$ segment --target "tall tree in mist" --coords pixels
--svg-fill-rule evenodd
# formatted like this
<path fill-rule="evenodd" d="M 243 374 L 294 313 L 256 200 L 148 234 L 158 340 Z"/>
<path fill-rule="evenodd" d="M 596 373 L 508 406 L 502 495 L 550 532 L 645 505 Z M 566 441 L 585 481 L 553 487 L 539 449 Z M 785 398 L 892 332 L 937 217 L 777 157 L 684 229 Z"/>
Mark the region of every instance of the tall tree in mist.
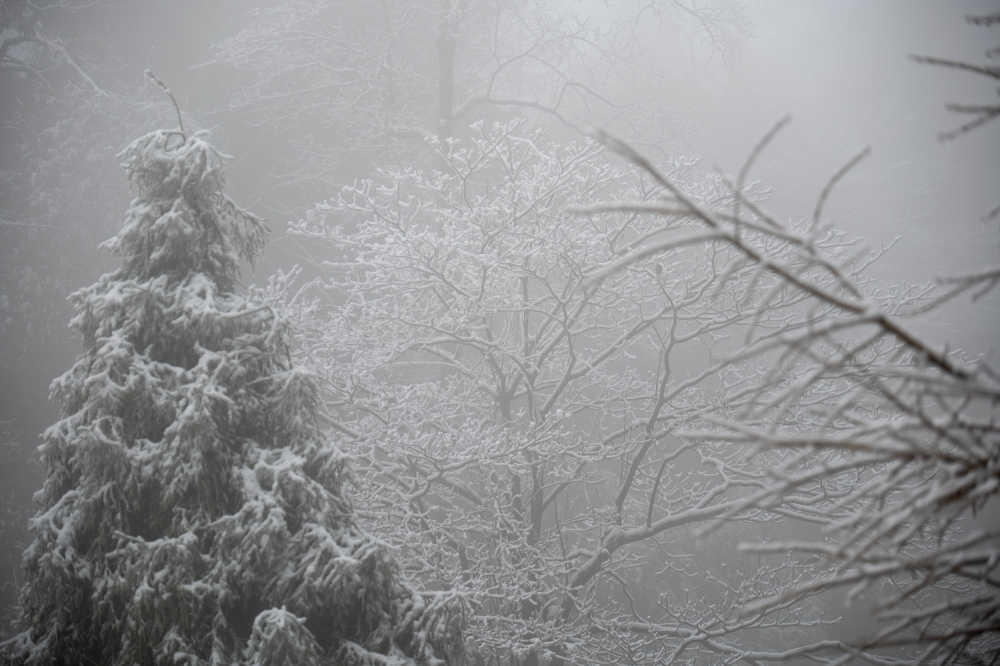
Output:
<path fill-rule="evenodd" d="M 738 619 L 739 606 L 750 590 L 780 594 L 801 574 L 722 554 L 734 535 L 788 534 L 780 513 L 741 503 L 775 483 L 768 473 L 782 454 L 749 459 L 734 447 L 681 436 L 767 375 L 762 362 L 722 362 L 735 348 L 734 338 L 752 325 L 779 329 L 792 323 L 809 298 L 790 290 L 768 296 L 781 282 L 749 261 L 727 270 L 741 256 L 683 213 L 665 222 L 647 213 L 610 211 L 583 219 L 566 211 L 571 204 L 603 197 L 640 198 L 655 211 L 663 187 L 615 163 L 592 141 L 560 146 L 516 122 L 478 127 L 478 135 L 441 149 L 442 170 L 387 169 L 371 180 L 360 181 L 315 207 L 293 230 L 320 256 L 341 255 L 319 265 L 318 300 L 304 300 L 302 346 L 326 378 L 332 407 L 363 482 L 359 502 L 384 538 L 406 549 L 401 563 L 426 585 L 458 588 L 472 600 L 469 640 L 473 652 L 490 664 L 533 663 L 551 658 L 577 663 L 649 663 L 677 649 L 677 659 L 732 659 L 773 644 L 765 626 L 779 621 L 787 634 L 813 635 L 820 611 L 808 601 L 766 616 Z M 734 202 L 722 179 L 695 178 L 691 160 L 677 159 L 667 167 L 701 205 L 723 208 Z M 845 259 L 853 246 L 841 235 L 825 229 L 814 243 Z M 790 243 L 772 241 L 763 246 L 775 260 L 806 269 Z M 725 516 L 733 526 L 722 538 L 698 543 L 693 531 Z M 864 260 L 843 270 L 860 276 Z M 651 618 L 670 630 L 650 631 Z M 819 280 L 834 289 L 834 275 Z"/>
<path fill-rule="evenodd" d="M 980 658 L 996 645 L 998 533 L 978 518 L 998 493 L 997 374 L 919 338 L 908 322 L 962 293 L 996 283 L 995 268 L 956 278 L 939 290 L 927 285 L 883 287 L 865 276 L 877 256 L 837 232 L 823 217 L 832 189 L 864 153 L 831 178 L 808 221 L 788 225 L 765 212 L 747 179 L 765 141 L 733 179 L 694 180 L 683 160 L 658 167 L 621 142 L 604 137 L 640 171 L 638 183 L 590 144 L 556 147 L 515 123 L 477 127 L 478 136 L 441 148 L 442 170 L 388 169 L 317 206 L 292 229 L 314 247 L 329 244 L 341 257 L 321 263 L 320 299 L 303 302 L 303 347 L 322 368 L 345 444 L 358 461 L 367 516 L 390 541 L 409 546 L 402 562 L 420 581 L 461 590 L 474 602 L 469 635 L 472 651 L 489 663 L 643 663 L 733 660 L 777 663 L 807 656 L 822 662 Z M 603 199 L 611 201 L 568 214 L 573 202 Z M 842 627 L 840 615 L 882 619 Z"/>
<path fill-rule="evenodd" d="M 83 335 L 86 350 L 74 366 L 52 384 L 65 416 L 45 432 L 42 455 L 48 473 L 31 526 L 34 540 L 25 553 L 27 582 L 23 596 L 24 632 L 2 645 L 6 659 L 14 663 L 150 664 L 154 663 L 347 664 L 398 658 L 433 664 L 461 648 L 461 607 L 450 607 L 447 596 L 422 596 L 404 583 L 386 549 L 358 527 L 342 489 L 345 472 L 341 455 L 321 434 L 314 379 L 290 362 L 286 321 L 268 293 L 240 294 L 237 281 L 240 261 L 250 261 L 263 247 L 265 227 L 224 195 L 220 155 L 202 137 L 158 130 L 134 141 L 122 154 L 135 195 L 121 231 L 104 245 L 122 258 L 122 267 L 72 295 L 77 313 L 71 324 Z"/>

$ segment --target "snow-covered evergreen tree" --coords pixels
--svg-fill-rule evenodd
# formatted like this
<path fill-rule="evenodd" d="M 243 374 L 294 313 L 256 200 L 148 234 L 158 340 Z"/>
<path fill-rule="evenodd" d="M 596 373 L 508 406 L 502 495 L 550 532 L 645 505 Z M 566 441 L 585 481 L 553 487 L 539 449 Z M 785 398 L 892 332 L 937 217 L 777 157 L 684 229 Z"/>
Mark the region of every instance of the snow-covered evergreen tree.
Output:
<path fill-rule="evenodd" d="M 299 664 L 437 663 L 456 660 L 461 649 L 462 605 L 451 596 L 415 593 L 400 577 L 387 548 L 358 527 L 342 490 L 345 471 L 341 454 L 324 439 L 319 422 L 317 388 L 311 376 L 290 363 L 286 324 L 275 295 L 237 292 L 239 263 L 251 260 L 263 245 L 265 227 L 222 194 L 221 156 L 202 137 L 158 130 L 135 141 L 121 154 L 135 193 L 121 232 L 104 245 L 124 259 L 121 268 L 71 296 L 77 314 L 71 323 L 84 335 L 85 354 L 51 386 L 65 416 L 44 433 L 41 450 L 48 472 L 32 527 L 34 540 L 24 555 L 28 582 L 22 594 L 24 631 L 1 647 L 4 662 L 35 664 Z"/>

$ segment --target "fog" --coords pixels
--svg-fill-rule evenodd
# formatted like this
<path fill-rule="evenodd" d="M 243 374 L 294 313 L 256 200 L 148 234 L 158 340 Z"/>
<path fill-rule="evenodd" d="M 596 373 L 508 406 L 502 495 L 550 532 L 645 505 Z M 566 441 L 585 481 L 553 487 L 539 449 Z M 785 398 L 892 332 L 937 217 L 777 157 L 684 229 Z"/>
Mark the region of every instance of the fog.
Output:
<path fill-rule="evenodd" d="M 946 104 L 996 106 L 997 27 L 965 20 L 997 12 L 997 2 L 708 0 L 704 2 L 429 0 L 298 2 L 64 0 L 41 4 L 11 0 L 0 11 L 0 529 L 0 639 L 35 630 L 47 611 L 26 593 L 45 567 L 21 552 L 47 529 L 26 524 L 59 503 L 37 490 L 85 446 L 40 460 L 40 433 L 85 403 L 49 400 L 49 383 L 79 359 L 101 352 L 65 325 L 74 312 L 66 297 L 121 264 L 97 245 L 118 232 L 132 196 L 119 151 L 149 131 L 185 125 L 184 142 L 199 131 L 225 155 L 225 194 L 268 225 L 268 246 L 243 275 L 239 293 L 262 299 L 289 323 L 289 360 L 315 374 L 324 431 L 355 474 L 344 486 L 362 529 L 374 534 L 430 608 L 461 608 L 463 648 L 428 638 L 428 653 L 459 664 L 796 662 L 883 658 L 983 663 L 1000 645 L 996 598 L 997 378 L 999 311 L 997 283 L 1000 126 L 993 123 L 944 139 L 972 117 L 947 110 Z M 994 600 L 924 617 L 919 610 L 967 598 L 942 570 L 907 564 L 967 540 L 954 552 Z M 885 578 L 859 576 L 859 602 L 844 605 L 852 566 L 879 556 L 904 563 Z M 873 606 L 889 597 L 908 621 L 876 637 Z M 867 146 L 871 153 L 835 183 L 818 225 L 808 222 L 833 175 Z M 886 505 L 935 508 L 867 524 L 862 517 Z M 916 62 L 914 54 L 994 68 L 980 73 Z M 731 184 L 752 155 L 745 203 L 734 203 Z M 905 576 L 930 582 L 897 598 L 886 590 Z M 949 275 L 983 274 L 948 298 Z M 287 606 L 316 632 L 309 604 L 290 599 Z M 839 465 L 845 469 L 808 485 L 791 479 Z M 344 648 L 317 633 L 327 663 Z M 785 117 L 789 120 L 758 154 L 754 147 Z M 865 248 L 882 255 L 855 273 Z M 256 599 L 241 613 L 284 605 Z M 234 646 L 251 631 L 233 619 Z"/>

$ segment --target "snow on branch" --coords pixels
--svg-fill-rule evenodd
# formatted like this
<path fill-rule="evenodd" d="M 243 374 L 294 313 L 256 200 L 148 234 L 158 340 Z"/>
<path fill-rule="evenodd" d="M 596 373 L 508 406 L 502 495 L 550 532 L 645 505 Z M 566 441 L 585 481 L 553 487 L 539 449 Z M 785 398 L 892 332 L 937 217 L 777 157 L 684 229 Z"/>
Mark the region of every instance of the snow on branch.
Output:
<path fill-rule="evenodd" d="M 686 441 L 736 444 L 753 457 L 794 450 L 797 456 L 779 458 L 766 485 L 713 518 L 728 521 L 750 510 L 786 511 L 820 520 L 824 529 L 818 541 L 779 541 L 741 546 L 745 553 L 794 554 L 827 562 L 826 567 L 782 591 L 743 605 L 744 617 L 767 615 L 837 589 L 847 590 L 850 598 L 878 598 L 875 610 L 882 623 L 870 637 L 841 647 L 823 643 L 796 649 L 795 654 L 840 651 L 874 660 L 889 650 L 908 648 L 925 661 L 995 651 L 1000 633 L 1000 529 L 981 526 L 980 516 L 993 514 L 1000 489 L 1000 431 L 997 414 L 1000 386 L 994 369 L 973 366 L 959 354 L 940 350 L 913 331 L 850 272 L 814 245 L 812 229 L 788 242 L 791 231 L 759 223 L 754 210 L 735 207 L 732 214 L 693 202 L 647 159 L 618 139 L 599 134 L 600 140 L 663 186 L 669 197 L 667 204 L 608 203 L 577 210 L 586 216 L 625 211 L 660 217 L 666 227 L 679 217 L 699 223 L 714 241 L 724 242 L 779 281 L 775 289 L 795 288 L 805 297 L 803 310 L 763 336 L 763 343 L 724 359 L 723 366 L 753 358 L 770 367 L 753 388 L 675 433 Z M 978 298 L 997 282 L 997 269 L 990 268 L 942 281 L 945 290 L 900 313 L 927 312 L 971 289 Z M 606 265 L 598 275 L 605 280 L 657 249 L 652 243 Z M 829 190 L 864 153 L 833 176 L 816 203 L 812 227 L 817 227 Z M 785 242 L 790 253 L 775 258 L 760 249 L 766 243 Z M 769 297 L 757 302 L 762 317 L 770 306 Z M 820 276 L 834 277 L 831 284 L 816 283 Z"/>

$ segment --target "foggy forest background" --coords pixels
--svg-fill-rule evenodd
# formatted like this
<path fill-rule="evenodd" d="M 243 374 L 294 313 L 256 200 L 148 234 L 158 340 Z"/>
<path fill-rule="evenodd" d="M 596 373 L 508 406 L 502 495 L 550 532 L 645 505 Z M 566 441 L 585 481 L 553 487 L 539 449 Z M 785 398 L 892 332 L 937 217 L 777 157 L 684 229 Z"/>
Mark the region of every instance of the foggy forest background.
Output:
<path fill-rule="evenodd" d="M 288 363 L 315 380 L 323 436 L 343 464 L 350 515 L 428 618 L 420 638 L 398 649 L 419 663 L 848 663 L 993 663 L 1000 652 L 1000 440 L 996 365 L 999 147 L 997 3 L 532 0 L 52 1 L 5 0 L 0 15 L 0 554 L 0 640 L 24 631 L 25 548 L 45 531 L 31 498 L 47 478 L 38 436 L 61 417 L 48 386 L 82 354 L 67 295 L 119 266 L 121 259 L 97 246 L 117 234 L 134 195 L 120 163 L 146 159 L 131 141 L 182 122 L 192 151 L 219 149 L 225 194 L 268 226 L 267 245 L 242 274 L 240 289 L 288 322 Z M 358 655 L 395 653 L 383 644 L 358 633 Z M 170 654 L 165 639 L 144 649 L 159 664 Z M 290 605 L 317 637 L 308 602 Z M 334 639 L 317 638 L 319 653 L 345 655 Z"/>

